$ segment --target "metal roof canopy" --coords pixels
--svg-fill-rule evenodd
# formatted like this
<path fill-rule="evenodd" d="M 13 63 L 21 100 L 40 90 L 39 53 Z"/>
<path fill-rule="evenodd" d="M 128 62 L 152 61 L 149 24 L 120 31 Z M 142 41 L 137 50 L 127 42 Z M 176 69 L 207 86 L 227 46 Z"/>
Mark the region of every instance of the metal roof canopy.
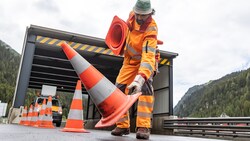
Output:
<path fill-rule="evenodd" d="M 73 68 L 71 64 L 68 60 L 66 56 L 60 47 L 48 44 L 42 43 L 37 41 L 37 37 L 40 36 L 77 43 L 84 44 L 92 46 L 100 47 L 108 49 L 107 45 L 105 44 L 104 39 L 62 31 L 49 28 L 42 27 L 40 26 L 32 25 L 29 27 L 27 27 L 24 42 L 21 61 L 18 74 L 16 87 L 15 92 L 15 96 L 13 106 L 15 108 L 24 105 L 24 101 L 27 88 L 41 89 L 43 84 L 48 85 L 57 86 L 57 91 L 68 92 L 74 93 L 77 80 L 79 79 Z M 117 76 L 122 65 L 123 57 L 106 54 L 102 54 L 85 50 L 75 49 L 81 55 L 106 77 L 112 82 L 114 83 Z M 165 51 L 160 51 L 162 58 L 168 58 L 171 60 L 179 54 Z M 84 87 L 82 87 L 83 93 L 87 94 L 87 93 Z M 163 65 L 159 65 L 160 68 Z"/>

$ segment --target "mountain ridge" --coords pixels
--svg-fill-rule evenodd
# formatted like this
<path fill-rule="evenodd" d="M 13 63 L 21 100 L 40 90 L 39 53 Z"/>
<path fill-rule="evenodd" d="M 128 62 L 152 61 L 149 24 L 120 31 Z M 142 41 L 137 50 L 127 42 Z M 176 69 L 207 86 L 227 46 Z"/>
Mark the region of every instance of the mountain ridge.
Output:
<path fill-rule="evenodd" d="M 188 90 L 174 108 L 174 115 L 181 117 L 217 117 L 224 113 L 230 116 L 249 116 L 250 114 L 250 99 L 250 67 L 249 69 L 233 72 L 222 77 L 216 80 L 210 81 L 207 83 L 200 85 L 196 85 L 188 89 Z"/>

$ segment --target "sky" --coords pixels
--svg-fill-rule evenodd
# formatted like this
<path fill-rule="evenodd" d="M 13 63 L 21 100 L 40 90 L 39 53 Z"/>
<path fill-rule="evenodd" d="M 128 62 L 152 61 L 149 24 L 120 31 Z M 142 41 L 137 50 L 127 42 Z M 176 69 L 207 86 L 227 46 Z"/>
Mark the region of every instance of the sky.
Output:
<path fill-rule="evenodd" d="M 156 10 L 156 14 L 152 17 L 156 20 L 158 27 L 158 39 L 164 41 L 163 45 L 159 46 L 160 50 L 170 51 L 178 54 L 173 63 L 173 79 L 174 89 L 173 93 L 174 107 L 191 86 L 203 84 L 209 81 L 218 79 L 229 73 L 246 69 L 250 67 L 250 0 L 151 0 L 152 7 Z M 19 53 L 21 54 L 22 50 L 25 32 L 27 27 L 31 25 L 36 25 L 75 33 L 102 38 L 104 39 L 113 18 L 116 15 L 125 21 L 137 0 L 125 0 L 121 1 L 117 0 L 1 0 L 0 5 L 0 39 L 9 45 Z"/>

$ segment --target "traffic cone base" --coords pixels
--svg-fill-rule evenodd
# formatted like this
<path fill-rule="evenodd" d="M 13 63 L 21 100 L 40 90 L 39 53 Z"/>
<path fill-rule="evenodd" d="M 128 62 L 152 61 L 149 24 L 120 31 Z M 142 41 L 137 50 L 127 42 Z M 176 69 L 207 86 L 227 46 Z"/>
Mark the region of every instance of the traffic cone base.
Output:
<path fill-rule="evenodd" d="M 83 120 L 77 120 L 71 119 L 67 119 L 67 123 L 65 124 L 69 125 L 64 128 L 60 130 L 64 132 L 74 132 L 85 133 L 89 133 L 89 131 L 88 131 L 83 128 Z M 82 124 L 78 124 L 81 123 L 82 123 Z"/>
<path fill-rule="evenodd" d="M 37 127 L 38 129 L 39 125 L 35 124 L 34 126 L 33 124 L 33 127 Z"/>
<path fill-rule="evenodd" d="M 42 121 L 39 127 L 44 128 L 55 128 L 53 125 L 53 123 L 52 125 L 50 120 L 48 121 Z"/>
<path fill-rule="evenodd" d="M 45 125 L 47 126 L 40 126 L 40 128 L 55 128 L 52 124 L 52 126 Z M 36 127 L 36 126 L 35 125 L 35 127 Z"/>
<path fill-rule="evenodd" d="M 61 129 L 61 131 L 66 132 L 72 132 L 85 133 L 90 133 L 88 131 L 84 129 L 74 128 L 65 128 Z"/>
<path fill-rule="evenodd" d="M 102 117 L 100 121 L 95 125 L 96 128 L 100 128 L 107 127 L 114 125 L 120 118 L 123 114 L 127 112 L 129 109 L 135 102 L 142 93 L 140 92 L 141 93 L 137 93 L 132 95 L 128 95 L 126 96 L 126 100 L 119 108 L 115 110 L 115 112 L 111 114 L 107 117 Z"/>

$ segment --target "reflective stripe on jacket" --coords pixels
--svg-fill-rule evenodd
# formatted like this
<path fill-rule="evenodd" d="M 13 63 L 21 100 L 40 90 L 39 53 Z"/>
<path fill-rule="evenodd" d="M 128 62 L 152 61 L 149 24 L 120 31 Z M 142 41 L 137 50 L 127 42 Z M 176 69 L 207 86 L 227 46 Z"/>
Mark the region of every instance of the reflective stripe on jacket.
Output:
<path fill-rule="evenodd" d="M 128 64 L 131 65 L 136 65 L 140 64 L 139 71 L 138 69 L 138 74 L 140 74 L 147 80 L 154 72 L 156 70 L 155 66 L 156 60 L 155 60 L 157 41 L 157 35 L 158 31 L 157 30 L 157 26 L 153 18 L 150 16 L 146 22 L 143 25 L 139 26 L 135 20 L 135 17 L 133 12 L 132 11 L 129 18 L 127 21 L 128 26 L 130 30 L 126 40 L 124 55 L 124 65 Z"/>

